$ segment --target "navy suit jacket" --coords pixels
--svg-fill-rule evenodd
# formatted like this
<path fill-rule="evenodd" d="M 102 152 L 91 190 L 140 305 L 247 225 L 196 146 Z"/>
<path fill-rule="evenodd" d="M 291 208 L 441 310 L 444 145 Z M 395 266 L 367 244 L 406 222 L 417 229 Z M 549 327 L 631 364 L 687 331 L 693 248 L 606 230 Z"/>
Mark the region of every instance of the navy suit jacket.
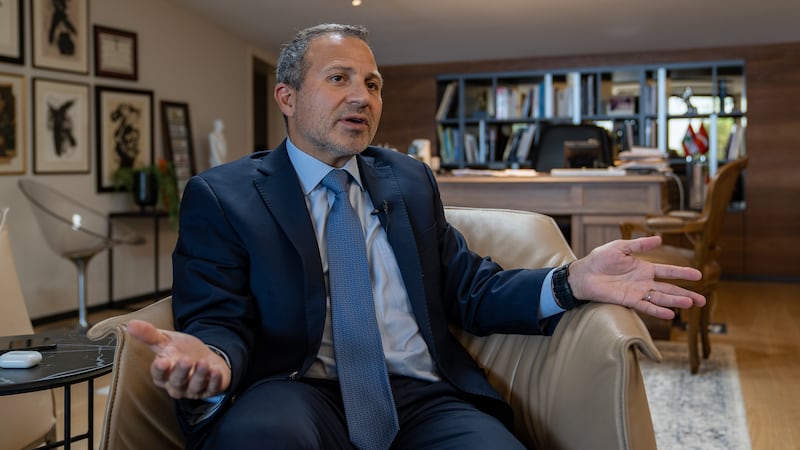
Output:
<path fill-rule="evenodd" d="M 181 206 L 179 238 L 173 255 L 174 272 L 173 299 L 176 329 L 192 334 L 229 355 L 232 369 L 232 381 L 227 402 L 255 382 L 302 377 L 316 357 L 322 339 L 326 304 L 326 289 L 319 251 L 301 186 L 289 158 L 284 141 L 276 150 L 255 153 L 239 160 L 211 169 L 191 179 L 185 189 Z M 371 146 L 357 157 L 362 180 L 375 206 L 387 205 L 380 218 L 396 257 L 417 323 L 441 377 L 456 387 L 474 404 L 509 424 L 512 420 L 511 409 L 490 386 L 483 372 L 448 330 L 450 323 L 480 336 L 492 333 L 543 333 L 538 316 L 539 293 L 547 270 L 502 270 L 496 263 L 470 252 L 462 235 L 446 222 L 435 177 L 428 166 L 403 154 Z M 214 418 L 191 427 L 184 414 L 183 425 L 190 436 Z"/>

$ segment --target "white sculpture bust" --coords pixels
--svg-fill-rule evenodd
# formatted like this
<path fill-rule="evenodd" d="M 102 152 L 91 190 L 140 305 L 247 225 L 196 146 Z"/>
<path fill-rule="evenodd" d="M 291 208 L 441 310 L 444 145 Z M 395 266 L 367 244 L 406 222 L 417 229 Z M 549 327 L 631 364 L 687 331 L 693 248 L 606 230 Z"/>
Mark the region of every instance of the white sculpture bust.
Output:
<path fill-rule="evenodd" d="M 227 153 L 227 146 L 224 134 L 223 135 L 224 123 L 220 118 L 213 121 L 213 128 L 209 136 L 209 143 L 210 147 L 209 156 L 209 163 L 210 167 L 214 167 L 218 165 L 222 164 L 226 161 Z"/>

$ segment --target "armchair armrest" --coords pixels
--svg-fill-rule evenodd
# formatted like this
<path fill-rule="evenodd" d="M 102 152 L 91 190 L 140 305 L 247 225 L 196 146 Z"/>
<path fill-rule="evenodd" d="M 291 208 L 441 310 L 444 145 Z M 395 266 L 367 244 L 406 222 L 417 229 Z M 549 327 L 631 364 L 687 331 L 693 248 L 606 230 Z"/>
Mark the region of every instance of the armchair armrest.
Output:
<path fill-rule="evenodd" d="M 116 349 L 103 425 L 100 449 L 135 450 L 146 448 L 172 450 L 184 449 L 184 439 L 174 412 L 174 402 L 163 389 L 156 387 L 152 381 L 149 368 L 153 358 L 153 352 L 146 346 L 131 338 L 127 333 L 126 324 L 132 319 L 146 320 L 161 329 L 173 329 L 173 319 L 171 305 L 171 296 L 137 311 L 103 320 L 88 330 L 87 335 L 90 339 L 99 339 L 109 334 L 114 334 L 116 338 Z"/>
<path fill-rule="evenodd" d="M 660 355 L 643 323 L 633 311 L 619 306 L 592 303 L 565 313 L 553 336 L 494 335 L 480 338 L 459 330 L 455 333 L 477 361 L 486 369 L 491 383 L 510 404 L 515 412 L 515 433 L 529 447 L 555 449 L 613 448 L 618 449 L 655 449 L 655 437 L 638 360 L 639 352 L 654 360 L 660 360 Z"/>

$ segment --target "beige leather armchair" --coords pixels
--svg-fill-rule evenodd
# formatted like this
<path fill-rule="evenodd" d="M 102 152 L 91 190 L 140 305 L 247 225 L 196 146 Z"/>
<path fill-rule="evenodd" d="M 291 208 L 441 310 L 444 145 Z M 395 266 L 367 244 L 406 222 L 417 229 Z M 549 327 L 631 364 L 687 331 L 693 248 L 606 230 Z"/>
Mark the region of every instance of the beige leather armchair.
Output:
<path fill-rule="evenodd" d="M 4 396 L 0 397 L 0 449 L 17 449 L 34 447 L 46 442 L 52 442 L 56 440 L 55 400 L 52 390 Z M 32 334 L 33 330 L 19 281 L 11 248 L 8 229 L 6 223 L 8 208 L 0 207 L 0 336 L 11 336 Z"/>
<path fill-rule="evenodd" d="M 631 310 L 611 305 L 591 304 L 566 312 L 553 337 L 509 335 L 497 335 L 481 338 L 454 330 L 465 345 L 485 369 L 493 385 L 511 404 L 515 412 L 515 432 L 528 447 L 544 449 L 656 449 L 655 439 L 638 360 L 640 352 L 653 359 L 661 358 L 640 319 Z M 125 323 L 132 318 L 147 320 L 162 328 L 172 327 L 171 299 L 166 298 L 141 310 L 97 323 L 89 332 L 90 337 L 97 338 L 113 332 L 117 337 L 117 348 L 100 448 L 117 450 L 149 448 L 181 449 L 183 440 L 174 417 L 172 401 L 150 381 L 149 366 L 152 356 L 148 349 L 126 335 Z M 489 255 L 506 268 L 554 266 L 575 258 L 553 220 L 546 216 L 519 211 L 461 208 L 446 208 L 447 219 L 465 235 L 470 247 L 480 254 Z"/>

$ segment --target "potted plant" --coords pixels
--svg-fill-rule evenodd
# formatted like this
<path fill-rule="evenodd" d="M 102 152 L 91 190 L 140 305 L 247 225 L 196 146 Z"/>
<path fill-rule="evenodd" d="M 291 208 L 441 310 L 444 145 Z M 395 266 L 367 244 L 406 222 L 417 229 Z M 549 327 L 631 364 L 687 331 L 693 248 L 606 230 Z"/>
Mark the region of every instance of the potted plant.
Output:
<path fill-rule="evenodd" d="M 177 187 L 172 164 L 161 158 L 156 165 L 152 165 L 136 167 L 120 167 L 113 173 L 113 184 L 118 191 L 126 191 L 131 193 L 133 200 L 143 211 L 149 207 L 154 207 L 158 210 L 166 211 L 171 221 L 177 221 L 178 215 L 179 201 L 177 193 Z"/>

